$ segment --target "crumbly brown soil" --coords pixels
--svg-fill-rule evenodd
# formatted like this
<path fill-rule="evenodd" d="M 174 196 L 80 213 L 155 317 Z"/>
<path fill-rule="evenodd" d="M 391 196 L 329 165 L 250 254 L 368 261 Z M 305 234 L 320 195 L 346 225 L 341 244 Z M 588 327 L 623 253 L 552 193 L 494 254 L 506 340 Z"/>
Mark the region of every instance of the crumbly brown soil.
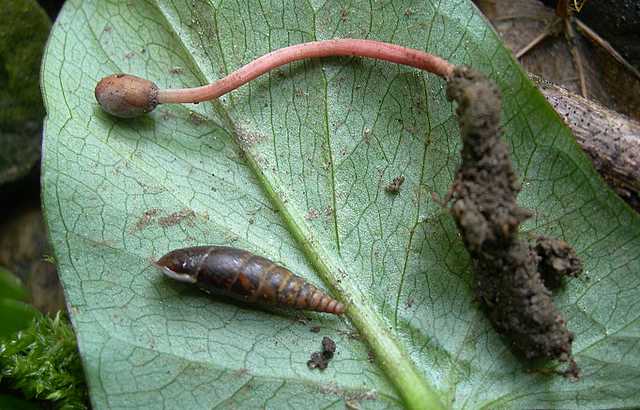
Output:
<path fill-rule="evenodd" d="M 501 141 L 500 116 L 501 99 L 497 87 L 481 74 L 467 67 L 458 67 L 448 83 L 447 96 L 458 103 L 457 114 L 460 125 L 463 144 L 461 153 L 462 162 L 451 190 L 451 212 L 462 235 L 465 246 L 472 258 L 476 281 L 476 293 L 494 327 L 512 341 L 514 347 L 528 359 L 547 358 L 570 362 L 568 374 L 576 376 L 578 371 L 571 354 L 571 346 L 574 336 L 567 328 L 565 321 L 553 303 L 550 290 L 544 284 L 541 271 L 551 277 L 567 274 L 576 275 L 582 267 L 573 250 L 566 242 L 542 237 L 534 245 L 518 236 L 518 225 L 530 216 L 530 212 L 517 205 L 516 198 L 521 188 L 513 169 L 506 144 Z"/>
<path fill-rule="evenodd" d="M 536 239 L 535 250 L 539 258 L 538 265 L 538 270 L 545 286 L 549 289 L 553 290 L 562 286 L 562 277 L 568 276 L 575 277 L 581 273 L 582 269 L 582 264 L 575 251 L 570 245 L 563 241 L 558 239 L 540 236 Z"/>
<path fill-rule="evenodd" d="M 322 340 L 322 352 L 313 352 L 310 357 L 310 359 L 307 363 L 307 366 L 311 369 L 317 368 L 323 370 L 327 368 L 330 361 L 333 357 L 336 350 L 336 343 L 330 338 L 325 336 Z"/>

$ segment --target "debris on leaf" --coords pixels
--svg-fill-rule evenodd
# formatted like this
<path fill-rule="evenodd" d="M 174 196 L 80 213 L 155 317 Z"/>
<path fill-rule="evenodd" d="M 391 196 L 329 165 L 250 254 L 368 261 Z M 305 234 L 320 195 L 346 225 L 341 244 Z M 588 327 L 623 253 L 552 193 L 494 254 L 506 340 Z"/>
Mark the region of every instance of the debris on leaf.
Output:
<path fill-rule="evenodd" d="M 327 368 L 328 364 L 328 360 L 326 360 L 323 356 L 321 352 L 313 352 L 310 357 L 310 360 L 308 360 L 307 365 L 310 369 L 314 369 L 317 368 L 321 370 L 323 370 Z"/>
<path fill-rule="evenodd" d="M 310 357 L 310 359 L 307 363 L 307 366 L 311 369 L 317 368 L 323 370 L 327 368 L 330 361 L 333 357 L 336 350 L 336 343 L 330 338 L 325 336 L 322 340 L 322 352 L 313 352 Z"/>
<path fill-rule="evenodd" d="M 314 208 L 310 208 L 306 214 L 304 215 L 305 220 L 313 220 L 317 218 L 318 218 L 319 214 L 318 210 Z"/>
<path fill-rule="evenodd" d="M 336 343 L 330 338 L 325 336 L 322 340 L 322 349 L 323 355 L 324 355 L 329 358 L 332 358 L 336 350 Z"/>
<path fill-rule="evenodd" d="M 546 287 L 552 290 L 561 286 L 563 276 L 577 277 L 582 271 L 582 263 L 576 254 L 575 250 L 565 242 L 558 239 L 539 236 L 536 240 L 535 250 L 539 258 L 538 265 L 538 270 Z"/>
<path fill-rule="evenodd" d="M 385 187 L 385 191 L 391 194 L 396 194 L 400 191 L 400 187 L 401 187 L 405 180 L 405 177 L 402 175 L 396 177 Z"/>
<path fill-rule="evenodd" d="M 451 211 L 466 247 L 472 258 L 476 281 L 476 293 L 496 331 L 510 337 L 515 348 L 528 359 L 556 359 L 570 363 L 566 374 L 577 377 L 578 369 L 572 357 L 571 348 L 574 335 L 568 330 L 564 319 L 553 303 L 550 291 L 543 281 L 543 276 L 576 275 L 582 267 L 574 251 L 566 242 L 548 238 L 539 238 L 535 246 L 518 236 L 519 224 L 532 215 L 529 211 L 518 206 L 515 199 L 521 188 L 509 157 L 508 147 L 500 138 L 501 131 L 500 124 L 501 97 L 497 87 L 481 74 L 467 67 L 457 67 L 448 83 L 447 96 L 458 103 L 457 112 L 463 145 L 461 153 L 462 161 L 450 192 Z"/>
<path fill-rule="evenodd" d="M 138 219 L 132 231 L 141 231 L 151 223 L 160 211 L 158 208 L 150 208 L 145 211 Z"/>
<path fill-rule="evenodd" d="M 174 212 L 164 217 L 158 218 L 158 225 L 165 228 L 180 224 L 184 219 L 189 226 L 193 226 L 193 220 L 195 219 L 196 215 L 194 211 L 187 208 L 185 208 L 177 212 Z"/>

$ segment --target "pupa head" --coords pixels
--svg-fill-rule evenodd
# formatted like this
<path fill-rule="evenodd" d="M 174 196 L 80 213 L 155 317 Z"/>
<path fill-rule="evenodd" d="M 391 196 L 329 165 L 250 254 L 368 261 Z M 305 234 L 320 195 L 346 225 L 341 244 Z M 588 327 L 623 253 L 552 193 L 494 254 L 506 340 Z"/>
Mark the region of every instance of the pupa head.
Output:
<path fill-rule="evenodd" d="M 157 268 L 166 276 L 177 281 L 187 283 L 193 284 L 197 282 L 198 266 L 200 265 L 201 259 L 200 255 L 196 255 L 188 249 L 177 249 L 166 254 L 156 261 L 151 263 Z"/>

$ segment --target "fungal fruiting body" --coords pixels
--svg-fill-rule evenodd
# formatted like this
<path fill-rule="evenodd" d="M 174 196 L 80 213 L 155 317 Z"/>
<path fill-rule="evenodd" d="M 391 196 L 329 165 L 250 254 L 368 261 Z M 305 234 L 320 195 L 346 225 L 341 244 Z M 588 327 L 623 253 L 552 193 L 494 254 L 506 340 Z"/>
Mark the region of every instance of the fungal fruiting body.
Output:
<path fill-rule="evenodd" d="M 161 257 L 154 265 L 167 276 L 178 281 L 193 284 L 205 291 L 213 294 L 251 303 L 284 306 L 299 309 L 330 313 L 339 315 L 344 312 L 345 306 L 302 278 L 269 260 L 241 249 L 219 246 L 201 246 L 174 250 Z"/>
<path fill-rule="evenodd" d="M 380 41 L 359 39 L 333 39 L 298 44 L 276 50 L 256 59 L 216 82 L 199 87 L 182 89 L 160 89 L 151 81 L 128 74 L 116 74 L 103 78 L 96 87 L 95 92 L 96 99 L 105 111 L 117 117 L 129 118 L 150 112 L 159 104 L 170 103 L 197 103 L 217 98 L 231 91 L 273 69 L 292 62 L 310 58 L 318 58 L 336 56 L 354 56 L 371 58 L 409 66 L 430 72 L 445 78 L 450 77 L 454 65 L 441 58 L 426 52 Z"/>

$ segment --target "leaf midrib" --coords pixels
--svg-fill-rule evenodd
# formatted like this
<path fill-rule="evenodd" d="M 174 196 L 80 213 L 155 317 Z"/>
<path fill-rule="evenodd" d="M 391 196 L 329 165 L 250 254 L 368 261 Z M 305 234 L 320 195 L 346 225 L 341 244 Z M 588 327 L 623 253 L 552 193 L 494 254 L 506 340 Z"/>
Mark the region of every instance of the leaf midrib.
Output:
<path fill-rule="evenodd" d="M 432 386 L 411 360 L 398 339 L 392 334 L 384 321 L 372 306 L 369 299 L 364 298 L 357 285 L 349 280 L 349 275 L 341 275 L 340 262 L 320 244 L 301 218 L 296 218 L 294 214 L 295 208 L 290 209 L 283 200 L 283 195 L 275 188 L 283 185 L 279 183 L 271 183 L 263 172 L 257 160 L 257 154 L 253 149 L 242 144 L 230 115 L 219 100 L 211 101 L 214 109 L 231 135 L 235 136 L 235 141 L 245 154 L 248 163 L 264 193 L 271 201 L 288 227 L 295 242 L 300 245 L 303 252 L 322 280 L 347 307 L 346 314 L 372 349 L 378 364 L 390 383 L 395 387 L 408 408 L 442 408 L 440 395 Z M 196 74 L 205 84 L 216 80 L 207 78 L 204 71 L 193 57 L 188 46 L 170 23 L 166 12 L 157 0 L 154 4 L 195 68 Z M 275 182 L 280 181 L 273 174 Z"/>

